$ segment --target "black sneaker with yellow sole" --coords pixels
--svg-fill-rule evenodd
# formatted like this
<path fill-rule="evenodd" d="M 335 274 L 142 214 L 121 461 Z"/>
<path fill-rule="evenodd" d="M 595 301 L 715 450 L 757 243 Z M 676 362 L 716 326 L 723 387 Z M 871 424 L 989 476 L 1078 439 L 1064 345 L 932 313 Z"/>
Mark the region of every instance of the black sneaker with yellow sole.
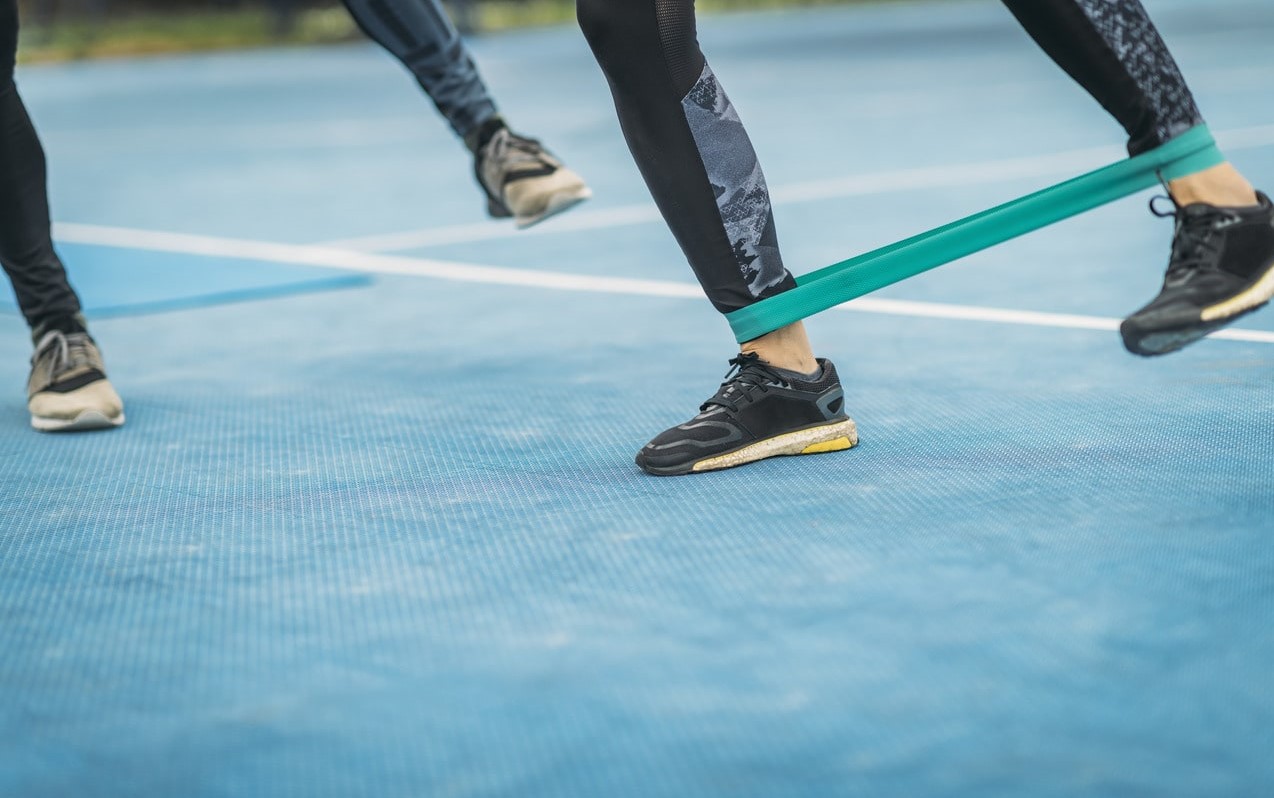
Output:
<path fill-rule="evenodd" d="M 1126 348 L 1135 355 L 1152 356 L 1174 352 L 1266 304 L 1274 294 L 1274 205 L 1266 195 L 1258 194 L 1258 204 L 1250 207 L 1218 207 L 1205 204 L 1175 205 L 1171 211 L 1160 211 L 1152 204 L 1152 212 L 1161 217 L 1175 217 L 1176 223 L 1171 258 L 1160 294 L 1150 303 L 1127 318 L 1119 328 Z"/>
<path fill-rule="evenodd" d="M 808 380 L 768 365 L 753 354 L 743 354 L 730 361 L 732 367 L 717 393 L 703 404 L 697 416 L 662 433 L 645 446 L 636 456 L 636 464 L 648 473 L 661 476 L 681 475 L 729 468 L 776 456 L 810 454 L 847 450 L 858 443 L 856 424 L 845 414 L 843 390 L 832 362 L 820 359 L 821 374 Z"/>

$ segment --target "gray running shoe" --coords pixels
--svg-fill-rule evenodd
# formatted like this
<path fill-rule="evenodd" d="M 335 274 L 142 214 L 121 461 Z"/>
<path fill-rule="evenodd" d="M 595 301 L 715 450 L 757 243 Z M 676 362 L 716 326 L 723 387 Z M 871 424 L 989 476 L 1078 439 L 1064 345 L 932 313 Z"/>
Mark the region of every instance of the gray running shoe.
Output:
<path fill-rule="evenodd" d="M 849 449 L 859 442 L 855 422 L 844 413 L 844 394 L 833 363 L 820 358 L 821 373 L 816 379 L 800 379 L 766 365 L 755 354 L 742 354 L 730 361 L 732 368 L 716 394 L 702 405 L 697 417 L 665 431 L 648 443 L 636 456 L 637 465 L 651 475 L 672 476 L 729 468 L 775 456 L 824 453 Z"/>
<path fill-rule="evenodd" d="M 76 431 L 117 427 L 125 422 L 122 401 L 106 377 L 101 355 L 88 333 L 66 333 L 54 330 L 43 335 L 36 346 L 28 386 L 28 404 L 33 428 L 42 431 Z"/>
<path fill-rule="evenodd" d="M 488 213 L 495 218 L 514 218 L 517 228 L 526 228 L 568 209 L 591 197 L 592 193 L 581 177 L 544 149 L 538 141 L 520 136 L 501 125 L 475 153 L 475 175 L 488 197 Z"/>

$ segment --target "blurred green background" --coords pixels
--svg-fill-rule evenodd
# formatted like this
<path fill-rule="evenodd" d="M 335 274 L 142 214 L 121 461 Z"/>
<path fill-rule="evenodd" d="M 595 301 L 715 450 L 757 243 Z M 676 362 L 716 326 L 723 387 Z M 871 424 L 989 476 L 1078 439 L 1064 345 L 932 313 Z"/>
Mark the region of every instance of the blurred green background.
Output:
<path fill-rule="evenodd" d="M 125 56 L 181 51 L 296 44 L 319 44 L 356 40 L 360 33 L 338 0 L 19 0 L 22 28 L 19 60 L 25 62 Z M 447 5 L 461 30 L 472 33 L 565 22 L 574 19 L 574 0 L 446 0 Z M 766 7 L 839 4 L 857 0 L 699 0 L 698 7 L 706 11 Z"/>

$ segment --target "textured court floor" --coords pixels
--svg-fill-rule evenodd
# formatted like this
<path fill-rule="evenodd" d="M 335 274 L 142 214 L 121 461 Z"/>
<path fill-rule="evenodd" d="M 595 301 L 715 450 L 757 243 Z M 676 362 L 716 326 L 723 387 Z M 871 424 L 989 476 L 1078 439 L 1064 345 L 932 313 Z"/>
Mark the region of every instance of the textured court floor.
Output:
<path fill-rule="evenodd" d="M 699 479 L 648 479 L 631 464 L 636 448 L 711 394 L 732 350 L 728 329 L 696 292 L 625 151 L 605 86 L 575 30 L 563 28 L 492 37 L 475 43 L 484 71 L 516 126 L 542 136 L 595 185 L 596 201 L 528 236 L 485 221 L 464 154 L 397 66 L 370 45 L 22 69 L 18 79 L 50 153 L 55 218 L 130 418 L 124 430 L 70 438 L 30 433 L 22 395 L 29 347 L 17 315 L 0 314 L 0 549 L 0 796 L 1257 795 L 1274 792 L 1274 386 L 1274 310 L 1243 320 L 1240 334 L 1152 362 L 1125 355 L 1108 323 L 1155 293 L 1171 232 L 1135 198 L 914 279 L 811 323 L 817 349 L 838 362 L 864 442 L 851 453 L 768 462 Z M 960 2 L 710 17 L 700 38 L 751 129 L 776 195 L 778 228 L 793 269 L 803 272 L 1118 158 L 1120 131 L 1025 40 L 998 3 Z M 1223 146 L 1259 183 L 1274 188 L 1274 8 L 1262 0 L 1149 0 Z"/>

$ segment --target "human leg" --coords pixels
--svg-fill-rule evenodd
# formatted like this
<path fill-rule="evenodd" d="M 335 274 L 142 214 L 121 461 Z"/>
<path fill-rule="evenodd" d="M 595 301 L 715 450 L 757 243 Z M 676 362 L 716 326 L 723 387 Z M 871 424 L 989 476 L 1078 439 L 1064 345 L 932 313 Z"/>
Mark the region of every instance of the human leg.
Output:
<path fill-rule="evenodd" d="M 462 139 L 474 132 L 485 122 L 497 116 L 496 105 L 480 75 L 471 54 L 444 10 L 435 0 L 342 0 L 352 16 L 365 33 L 396 57 L 413 75 L 458 136 Z"/>
<path fill-rule="evenodd" d="M 68 282 L 65 270 L 53 247 L 46 189 L 46 164 L 44 152 L 14 82 L 14 65 L 17 43 L 18 24 L 15 0 L 0 0 L 0 104 L 0 260 L 13 285 L 19 306 L 27 322 L 37 336 L 49 328 L 58 327 L 67 332 L 83 332 L 77 317 L 81 310 L 78 298 Z"/>
<path fill-rule="evenodd" d="M 1176 224 L 1172 254 L 1161 294 L 1126 320 L 1120 329 L 1127 349 L 1139 355 L 1156 355 L 1175 351 L 1265 304 L 1274 294 L 1274 209 L 1230 163 L 1169 182 Z M 1134 155 L 1159 146 L 1204 121 L 1196 103 L 1172 56 L 1139 0 L 1002 0 L 1036 42 L 1122 124 L 1129 137 L 1129 152 Z"/>
<path fill-rule="evenodd" d="M 1008 8 L 1044 51 L 1120 122 L 1129 136 L 1128 151 L 1134 156 L 1160 145 L 1204 121 L 1177 64 L 1139 0 L 1003 0 Z M 1257 198 L 1250 184 L 1229 163 L 1170 182 L 1170 190 L 1180 203 L 1205 202 L 1221 205 L 1255 204 Z"/>
<path fill-rule="evenodd" d="M 625 138 L 655 200 L 712 304 L 725 314 L 796 285 L 782 262 L 765 178 L 751 142 L 737 112 L 697 45 L 693 0 L 621 2 L 617 0 L 579 0 L 579 21 L 609 82 Z M 815 369 L 814 358 L 800 324 L 747 343 L 746 349 L 781 367 L 807 372 Z"/>
<path fill-rule="evenodd" d="M 697 45 L 693 0 L 577 0 L 580 24 L 610 84 L 624 136 L 655 200 L 713 306 L 724 314 L 794 287 L 795 281 L 782 262 L 765 177 L 740 117 Z M 799 322 L 746 344 L 726 382 L 695 418 L 656 437 L 638 454 L 638 463 L 650 473 L 675 474 L 733 466 L 770 456 L 849 448 L 858 438 L 843 410 L 843 393 L 832 364 L 815 359 Z"/>
<path fill-rule="evenodd" d="M 467 46 L 438 0 L 342 0 L 357 23 L 372 38 L 396 57 L 412 74 L 453 129 L 475 156 L 475 176 L 487 196 L 489 213 L 497 218 L 514 217 L 520 227 L 527 227 L 577 204 L 592 195 L 583 180 L 534 139 L 512 133 L 504 122 Z"/>
<path fill-rule="evenodd" d="M 45 155 L 13 80 L 18 28 L 16 0 L 0 0 L 0 125 L 0 262 L 11 280 L 19 306 L 32 331 L 36 348 L 27 392 L 33 427 L 47 431 L 97 428 L 122 425 L 124 419 L 122 404 L 106 377 L 100 354 L 88 333 L 78 297 L 70 285 L 52 242 L 46 187 Z"/>

